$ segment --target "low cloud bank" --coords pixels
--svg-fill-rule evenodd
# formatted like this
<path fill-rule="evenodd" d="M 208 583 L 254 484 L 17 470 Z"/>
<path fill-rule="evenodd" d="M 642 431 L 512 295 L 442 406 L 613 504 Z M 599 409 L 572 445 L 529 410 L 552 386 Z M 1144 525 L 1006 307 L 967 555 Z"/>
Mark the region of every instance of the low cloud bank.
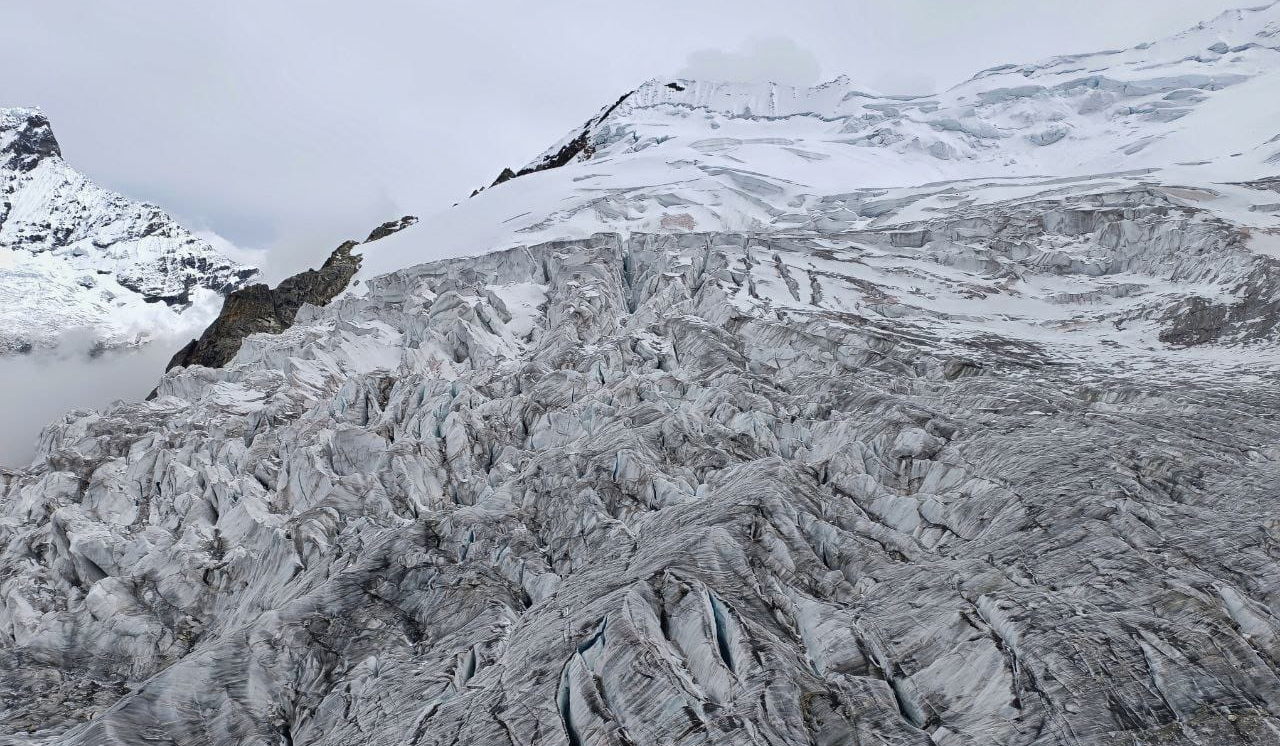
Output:
<path fill-rule="evenodd" d="M 802 47 L 793 39 L 781 36 L 749 39 L 738 50 L 706 49 L 690 52 L 683 68 L 677 73 L 678 77 L 716 81 L 771 82 L 799 86 L 814 85 L 819 81 L 821 70 L 817 57 L 809 50 Z"/>
<path fill-rule="evenodd" d="M 119 399 L 141 401 L 155 386 L 172 354 L 187 341 L 188 337 L 160 338 L 140 348 L 109 351 L 95 357 L 89 354 L 93 339 L 87 332 L 66 334 L 57 349 L 22 356 L 0 357 L 0 465 L 12 468 L 26 466 L 31 462 L 41 429 L 74 409 L 100 409 Z"/>

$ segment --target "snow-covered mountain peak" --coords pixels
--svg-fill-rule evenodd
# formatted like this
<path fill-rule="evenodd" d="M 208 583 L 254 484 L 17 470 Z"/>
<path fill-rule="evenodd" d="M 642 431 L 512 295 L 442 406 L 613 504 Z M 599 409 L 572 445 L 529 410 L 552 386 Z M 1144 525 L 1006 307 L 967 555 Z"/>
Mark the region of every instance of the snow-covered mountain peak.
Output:
<path fill-rule="evenodd" d="M 1127 49 L 989 69 L 948 90 L 927 96 L 882 96 L 842 77 L 814 87 L 672 79 L 652 79 L 610 104 L 519 171 L 507 171 L 494 187 L 367 250 L 360 276 L 365 285 L 382 273 L 410 276 L 426 245 L 439 257 L 610 232 L 621 234 L 722 233 L 823 237 L 831 250 L 866 240 L 890 242 L 881 268 L 859 274 L 894 303 L 872 302 L 864 290 L 820 291 L 815 303 L 933 327 L 946 317 L 947 335 L 997 334 L 1051 347 L 1075 360 L 1112 360 L 1115 349 L 1126 355 L 1186 356 L 1171 339 L 1210 340 L 1183 328 L 1208 313 L 1236 319 L 1211 335 L 1216 343 L 1269 340 L 1270 276 L 1280 223 L 1272 181 L 1280 155 L 1280 53 L 1271 42 L 1280 5 L 1232 12 L 1180 34 Z M 769 306 L 814 309 L 802 291 L 768 295 Z M 848 270 L 806 259 L 804 273 L 787 269 L 788 277 Z M 1214 245 L 1212 264 L 1180 254 L 1194 236 L 1197 252 Z M 1146 222 L 1179 227 L 1157 239 Z M 785 279 L 758 277 L 753 292 L 764 288 Z M 1093 297 L 1088 309 L 1061 300 Z M 1001 220 L 1018 223 L 1015 239 Z"/>
<path fill-rule="evenodd" d="M 1243 59 L 1235 56 L 1255 49 L 1275 52 L 1280 46 L 1280 2 L 1257 7 L 1226 10 L 1212 19 L 1185 30 L 1157 40 L 1143 42 L 1124 49 L 1055 56 L 1033 64 L 1005 64 L 984 70 L 973 76 L 975 80 L 1012 73 L 1028 77 L 1044 74 L 1073 73 L 1081 69 L 1114 71 L 1125 68 L 1149 71 L 1180 62 L 1216 63 L 1227 57 L 1229 62 L 1239 62 Z"/>
<path fill-rule="evenodd" d="M 723 116 L 764 118 L 809 115 L 826 119 L 840 119 L 881 109 L 884 101 L 919 102 L 923 106 L 939 106 L 966 98 L 964 94 L 1000 88 L 1017 79 L 1045 78 L 1058 85 L 1068 79 L 1053 80 L 1054 76 L 1071 76 L 1083 85 L 1107 86 L 1101 79 L 1113 75 L 1117 84 L 1188 75 L 1187 87 L 1198 87 L 1207 83 L 1187 74 L 1198 65 L 1205 72 L 1259 73 L 1274 68 L 1275 54 L 1280 51 L 1280 2 L 1258 7 L 1228 10 L 1211 20 L 1163 39 L 1140 43 L 1126 49 L 1056 56 L 1037 62 L 999 65 L 983 70 L 948 91 L 922 95 L 885 95 L 855 83 L 846 74 L 813 87 L 776 84 L 657 78 L 645 82 L 611 110 L 609 120 L 627 119 L 636 109 L 666 105 L 706 110 Z M 987 102 L 1004 96 L 989 92 Z M 1187 70 L 1171 70 L 1180 64 Z"/>
<path fill-rule="evenodd" d="M 956 88 L 962 92 L 1023 86 L 1051 86 L 1061 90 L 1083 83 L 1104 91 L 1120 91 L 1142 94 L 1179 92 L 1166 100 L 1176 101 L 1190 96 L 1189 90 L 1217 90 L 1274 70 L 1280 47 L 1280 3 L 1256 8 L 1225 11 L 1214 19 L 1173 35 L 1120 50 L 1058 56 L 1030 64 L 1007 64 L 984 70 Z"/>
<path fill-rule="evenodd" d="M 193 235 L 155 205 L 134 201 L 99 187 L 64 161 L 47 117 L 37 108 L 0 108 L 0 355 L 53 346 L 70 330 L 87 330 L 97 347 L 139 344 L 155 336 L 201 327 L 217 312 L 219 297 L 247 283 L 258 271 L 220 255 L 208 242 Z"/>
<path fill-rule="evenodd" d="M 729 145 L 750 121 L 755 141 L 780 146 L 779 136 L 768 132 L 773 119 L 802 119 L 785 125 L 792 140 L 799 134 L 812 146 L 808 167 L 795 172 L 823 170 L 821 162 L 848 167 L 838 155 L 853 144 L 894 160 L 892 170 L 876 164 L 859 175 L 898 186 L 922 181 L 1016 173 L 1093 173 L 1112 170 L 1118 157 L 1129 156 L 1135 167 L 1172 166 L 1180 160 L 1200 161 L 1239 156 L 1259 169 L 1280 156 L 1280 145 L 1270 147 L 1280 106 L 1268 93 L 1280 89 L 1279 4 L 1266 8 L 1228 13 L 1211 23 L 1156 42 L 1121 51 L 1057 57 L 1042 62 L 991 68 L 948 90 L 929 96 L 881 96 L 840 78 L 815 87 L 680 80 L 650 80 L 571 137 L 585 134 L 580 160 L 624 155 L 658 145 L 679 143 L 683 134 L 723 130 L 719 148 Z M 1215 130 L 1224 110 L 1230 110 L 1239 139 Z M 555 147 L 532 165 L 547 162 Z"/>
<path fill-rule="evenodd" d="M 506 169 L 492 188 L 373 249 L 361 275 L 367 277 L 409 266 L 424 254 L 418 236 L 430 234 L 434 255 L 450 256 L 522 241 L 588 236 L 597 231 L 778 230 L 819 209 L 829 230 L 924 216 L 895 208 L 942 184 L 1007 186 L 1045 178 L 1099 179 L 1103 184 L 1126 172 L 1128 180 L 1176 185 L 1255 181 L 1273 175 L 1280 161 L 1280 55 L 1275 42 L 1280 4 L 1230 12 L 1184 32 L 1123 50 L 1065 56 L 986 70 L 947 90 L 925 96 L 885 96 L 842 76 L 816 87 L 656 78 L 621 96 L 520 169 Z M 904 190 L 898 198 L 862 197 L 880 205 L 865 214 L 823 207 L 861 190 Z M 1264 204 L 1245 200 L 1234 213 L 1241 226 L 1272 230 Z"/>
<path fill-rule="evenodd" d="M 11 169 L 17 171 L 28 171 L 35 167 L 42 159 L 51 156 L 60 156 L 61 152 L 48 119 L 42 111 L 36 108 L 0 108 L 0 169 Z"/>
<path fill-rule="evenodd" d="M 1173 35 L 1170 40 L 1187 40 L 1224 42 L 1232 47 L 1245 44 L 1258 44 L 1276 47 L 1280 37 L 1280 3 L 1275 1 L 1251 7 L 1225 10 L 1218 15 L 1183 32 Z"/>
<path fill-rule="evenodd" d="M 640 86 L 617 107 L 610 117 L 615 120 L 627 119 L 640 109 L 667 106 L 704 110 L 727 117 L 776 118 L 805 115 L 825 119 L 834 119 L 852 114 L 853 108 L 845 103 L 853 94 L 852 82 L 844 75 L 833 80 L 811 87 L 764 82 L 752 83 L 678 79 L 673 80 L 653 79 Z"/>

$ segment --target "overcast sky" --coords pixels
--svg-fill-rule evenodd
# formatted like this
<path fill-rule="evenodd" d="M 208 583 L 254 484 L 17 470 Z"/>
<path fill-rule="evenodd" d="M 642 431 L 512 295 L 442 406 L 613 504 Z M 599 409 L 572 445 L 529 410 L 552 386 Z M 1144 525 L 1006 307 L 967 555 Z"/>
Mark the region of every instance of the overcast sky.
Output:
<path fill-rule="evenodd" d="M 1122 47 L 1182 30 L 1244 0 L 894 0 L 590 3 L 553 0 L 485 2 L 229 0 L 195 3 L 170 0 L 43 0 L 3 5 L 0 21 L 0 105 L 39 105 L 49 113 L 67 159 L 106 187 L 160 204 L 193 229 L 215 231 L 240 246 L 266 250 L 271 278 L 323 259 L 334 245 L 394 216 L 445 209 L 494 177 L 506 165 L 520 166 L 604 105 L 648 78 L 679 74 L 813 83 L 847 73 L 858 84 L 887 93 L 926 93 L 958 82 L 983 67 L 1059 54 Z"/>

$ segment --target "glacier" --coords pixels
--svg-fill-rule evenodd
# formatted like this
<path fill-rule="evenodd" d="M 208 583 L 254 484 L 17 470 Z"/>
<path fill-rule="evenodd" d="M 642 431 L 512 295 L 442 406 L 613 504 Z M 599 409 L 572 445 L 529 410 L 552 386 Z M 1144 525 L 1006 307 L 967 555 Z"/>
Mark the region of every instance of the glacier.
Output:
<path fill-rule="evenodd" d="M 301 305 L 288 326 L 245 337 L 229 360 L 173 367 L 150 400 L 70 413 L 44 430 L 32 465 L 0 474 L 0 744 L 16 744 L 898 744 L 1280 744 L 1280 444 L 1277 319 L 1280 308 L 1280 85 L 1280 5 L 1229 12 L 1176 36 L 1122 50 L 991 69 L 936 97 L 882 97 L 841 78 L 816 88 L 651 80 L 458 207 L 345 250 L 360 258 L 349 287 L 324 305 Z"/>

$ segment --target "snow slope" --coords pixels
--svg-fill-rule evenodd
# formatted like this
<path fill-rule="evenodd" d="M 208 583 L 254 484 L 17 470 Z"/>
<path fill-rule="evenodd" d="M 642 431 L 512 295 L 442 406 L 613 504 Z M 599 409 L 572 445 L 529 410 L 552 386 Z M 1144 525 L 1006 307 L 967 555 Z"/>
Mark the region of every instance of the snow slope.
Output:
<path fill-rule="evenodd" d="M 86 330 L 99 348 L 130 345 L 204 325 L 217 311 L 219 296 L 246 284 L 258 271 L 225 258 L 205 241 L 192 235 L 156 206 L 135 202 L 99 187 L 64 161 L 45 115 L 34 109 L 0 109 L 0 355 L 53 346 L 66 332 Z"/>

